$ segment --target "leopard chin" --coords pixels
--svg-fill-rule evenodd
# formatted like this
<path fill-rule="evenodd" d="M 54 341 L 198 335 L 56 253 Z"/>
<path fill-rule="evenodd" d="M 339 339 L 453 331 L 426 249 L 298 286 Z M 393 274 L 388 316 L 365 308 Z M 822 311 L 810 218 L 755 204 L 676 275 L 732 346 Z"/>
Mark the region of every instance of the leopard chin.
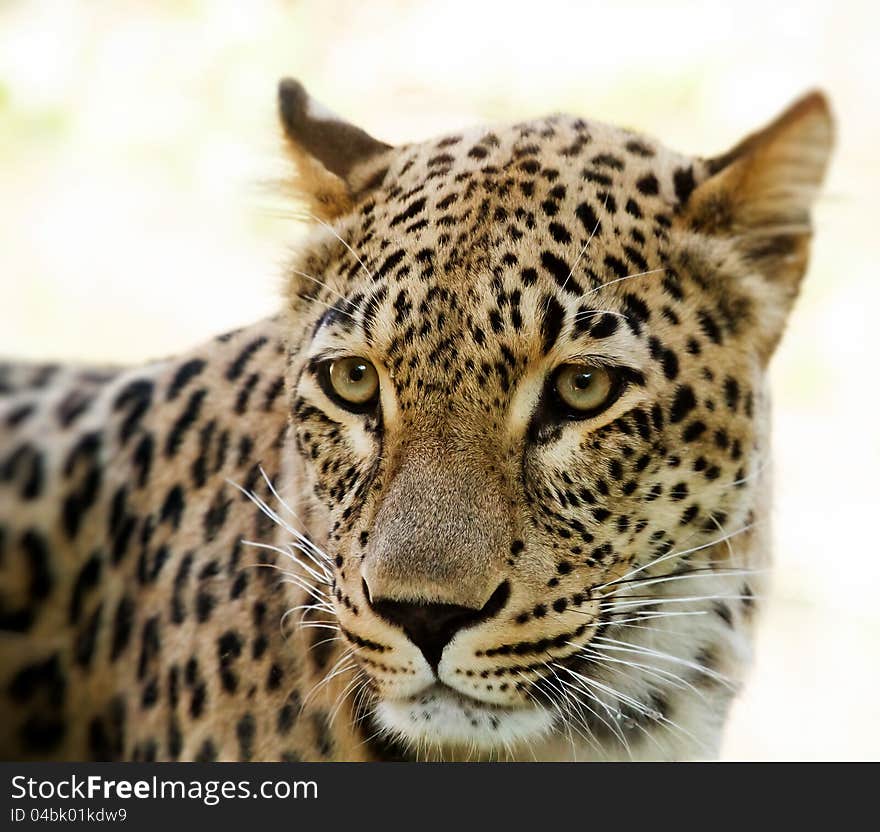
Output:
<path fill-rule="evenodd" d="M 538 705 L 508 707 L 486 703 L 465 695 L 439 682 L 415 696 L 397 700 L 381 700 L 373 716 L 378 728 L 398 743 L 410 748 L 412 753 L 423 752 L 427 757 L 455 758 L 462 754 L 493 754 L 502 759 L 517 748 L 544 739 L 552 733 L 556 720 L 554 713 Z"/>

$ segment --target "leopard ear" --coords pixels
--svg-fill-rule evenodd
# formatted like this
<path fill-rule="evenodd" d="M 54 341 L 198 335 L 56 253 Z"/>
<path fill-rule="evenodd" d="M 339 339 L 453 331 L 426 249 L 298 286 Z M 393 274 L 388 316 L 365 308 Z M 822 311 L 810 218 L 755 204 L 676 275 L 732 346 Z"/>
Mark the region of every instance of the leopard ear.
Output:
<path fill-rule="evenodd" d="M 324 219 L 330 219 L 348 211 L 356 198 L 381 181 L 385 169 L 380 158 L 392 147 L 370 136 L 363 130 L 343 120 L 308 95 L 302 84 L 294 79 L 284 79 L 279 83 L 278 94 L 279 115 L 286 141 L 286 147 L 297 168 L 296 190 L 312 212 Z"/>
<path fill-rule="evenodd" d="M 693 223 L 705 230 L 734 233 L 738 231 L 796 225 L 808 225 L 810 208 L 824 177 L 833 141 L 833 124 L 827 99 L 822 93 L 815 91 L 799 99 L 766 127 L 750 135 L 728 152 L 704 162 L 710 177 L 694 192 L 689 211 Z"/>
<path fill-rule="evenodd" d="M 730 241 L 740 264 L 735 270 L 741 274 L 744 265 L 748 273 L 739 283 L 763 311 L 762 339 L 765 355 L 769 356 L 776 344 L 806 268 L 811 232 L 811 209 L 825 174 L 833 143 L 833 122 L 827 100 L 821 92 L 811 92 L 798 100 L 767 126 L 747 137 L 726 154 L 704 161 L 702 180 L 681 210 L 679 218 L 686 229 L 708 240 L 722 238 Z"/>

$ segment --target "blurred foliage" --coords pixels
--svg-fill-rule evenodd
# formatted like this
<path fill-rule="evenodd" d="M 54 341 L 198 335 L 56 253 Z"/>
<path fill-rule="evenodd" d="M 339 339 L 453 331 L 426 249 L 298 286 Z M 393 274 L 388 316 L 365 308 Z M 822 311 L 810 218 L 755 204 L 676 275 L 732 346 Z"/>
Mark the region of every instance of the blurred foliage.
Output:
<path fill-rule="evenodd" d="M 872 312 L 880 305 L 873 201 L 880 190 L 877 16 L 875 3 L 570 2 L 548 0 L 538 3 L 318 0 L 5 0 L 0 7 L 0 354 L 132 362 L 176 350 L 275 309 L 281 260 L 298 233 L 290 217 L 278 216 L 260 183 L 281 171 L 274 107 L 275 84 L 282 75 L 297 75 L 325 103 L 388 141 L 414 140 L 476 122 L 568 111 L 643 130 L 688 153 L 717 153 L 772 116 L 805 88 L 818 84 L 830 93 L 840 124 L 839 145 L 826 193 L 819 204 L 811 272 L 774 366 L 777 497 L 775 590 L 760 638 L 757 672 L 734 717 L 726 753 L 733 757 L 874 757 L 880 734 L 878 650 L 880 616 L 871 593 L 880 576 L 878 547 L 866 522 L 880 505 L 880 435 L 874 428 L 879 396 L 873 378 L 880 337 Z M 812 729 L 831 701 L 846 701 L 832 725 Z"/>

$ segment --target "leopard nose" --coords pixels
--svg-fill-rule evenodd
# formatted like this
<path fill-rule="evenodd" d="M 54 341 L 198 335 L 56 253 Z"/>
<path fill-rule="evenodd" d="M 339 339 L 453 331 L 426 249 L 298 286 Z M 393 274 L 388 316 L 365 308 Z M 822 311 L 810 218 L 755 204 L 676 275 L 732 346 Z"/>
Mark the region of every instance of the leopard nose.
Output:
<path fill-rule="evenodd" d="M 509 595 L 509 584 L 505 581 L 499 585 L 482 608 L 478 609 L 452 604 L 418 602 L 389 599 L 372 599 L 370 603 L 374 611 L 385 620 L 402 629 L 413 643 L 420 649 L 429 665 L 436 673 L 444 649 L 459 631 L 490 619 L 504 608 Z M 371 597 L 365 585 L 366 598 Z"/>

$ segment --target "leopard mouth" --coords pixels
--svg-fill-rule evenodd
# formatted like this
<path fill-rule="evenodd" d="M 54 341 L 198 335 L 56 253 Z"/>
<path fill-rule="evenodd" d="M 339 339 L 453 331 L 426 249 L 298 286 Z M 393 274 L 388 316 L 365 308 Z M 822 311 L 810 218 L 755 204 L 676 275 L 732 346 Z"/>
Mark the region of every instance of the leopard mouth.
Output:
<path fill-rule="evenodd" d="M 544 737 L 552 731 L 555 723 L 554 714 L 538 705 L 508 706 L 487 703 L 468 696 L 442 683 L 437 683 L 416 695 L 400 700 L 382 700 L 376 709 L 374 717 L 377 727 L 391 739 L 414 750 L 420 748 L 441 753 L 444 749 L 483 752 L 491 752 L 506 749 Z"/>

